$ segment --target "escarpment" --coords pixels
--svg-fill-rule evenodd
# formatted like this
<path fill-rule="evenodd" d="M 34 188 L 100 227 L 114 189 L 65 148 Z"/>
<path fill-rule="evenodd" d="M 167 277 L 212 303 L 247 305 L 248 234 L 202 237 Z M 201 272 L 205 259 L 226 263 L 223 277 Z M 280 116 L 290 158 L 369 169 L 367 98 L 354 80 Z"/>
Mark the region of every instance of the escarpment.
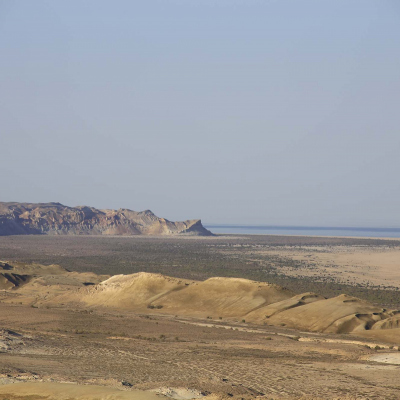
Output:
<path fill-rule="evenodd" d="M 188 220 L 180 222 L 173 222 L 157 216 L 149 210 L 138 212 L 127 209 L 109 210 L 103 210 L 85 206 L 70 207 L 57 203 L 0 203 L 0 235 L 17 235 L 36 234 L 59 235 L 179 235 L 208 236 L 213 234 L 203 227 L 200 220 Z"/>

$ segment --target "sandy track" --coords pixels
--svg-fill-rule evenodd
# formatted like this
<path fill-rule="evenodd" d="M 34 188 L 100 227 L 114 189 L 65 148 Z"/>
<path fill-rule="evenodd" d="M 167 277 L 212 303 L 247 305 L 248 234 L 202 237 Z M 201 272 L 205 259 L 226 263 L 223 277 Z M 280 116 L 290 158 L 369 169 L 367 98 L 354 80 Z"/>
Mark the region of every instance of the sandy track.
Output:
<path fill-rule="evenodd" d="M 160 397 L 151 392 L 137 391 L 124 392 L 120 390 L 100 386 L 90 385 L 79 385 L 64 383 L 34 382 L 29 382 L 25 383 L 19 383 L 0 386 L 0 399 L 8 399 L 45 400 L 100 400 L 160 400 Z"/>
<path fill-rule="evenodd" d="M 262 393 L 274 399 L 295 399 L 305 395 L 323 399 L 332 399 L 352 393 L 362 398 L 376 398 L 397 399 L 400 388 L 397 377 L 400 370 L 389 365 L 363 360 L 376 352 L 357 343 L 345 343 L 329 342 L 330 335 L 309 335 L 320 341 L 304 342 L 292 339 L 296 332 L 270 327 L 253 329 L 251 325 L 238 326 L 243 330 L 234 330 L 238 325 L 225 323 L 219 329 L 206 321 L 185 319 L 183 324 L 172 317 L 153 316 L 149 318 L 128 313 L 117 316 L 110 313 L 97 313 L 88 314 L 63 310 L 31 309 L 21 306 L 1 306 L 0 316 L 3 322 L 14 326 L 22 335 L 22 345 L 11 345 L 7 351 L 0 354 L 1 371 L 4 377 L 8 375 L 16 381 L 35 381 L 39 379 L 98 384 L 121 389 L 125 387 L 120 382 L 127 382 L 137 389 L 156 389 L 162 387 L 182 387 L 206 392 L 231 394 L 237 398 L 251 399 Z M 74 333 L 79 326 L 86 327 L 85 333 Z M 41 314 L 41 318 L 36 318 L 35 314 Z"/>

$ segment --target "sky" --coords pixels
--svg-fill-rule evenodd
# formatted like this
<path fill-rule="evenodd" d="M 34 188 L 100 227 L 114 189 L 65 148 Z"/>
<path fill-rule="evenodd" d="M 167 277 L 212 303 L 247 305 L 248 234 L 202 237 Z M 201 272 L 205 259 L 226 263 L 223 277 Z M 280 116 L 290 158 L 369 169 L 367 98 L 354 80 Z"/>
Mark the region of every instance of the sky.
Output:
<path fill-rule="evenodd" d="M 400 2 L 396 0 L 145 0 L 67 0 L 0 0 L 0 201 L 39 202 L 57 201 L 70 206 L 87 205 L 102 208 L 150 209 L 158 215 L 173 220 L 200 218 L 206 223 L 329 226 L 400 227 Z"/>

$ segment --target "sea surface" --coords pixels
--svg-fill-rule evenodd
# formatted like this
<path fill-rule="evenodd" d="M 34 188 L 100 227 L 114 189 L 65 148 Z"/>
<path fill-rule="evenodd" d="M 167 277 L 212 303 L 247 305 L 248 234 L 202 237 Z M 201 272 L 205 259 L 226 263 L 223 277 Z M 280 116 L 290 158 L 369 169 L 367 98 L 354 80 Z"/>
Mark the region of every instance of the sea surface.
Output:
<path fill-rule="evenodd" d="M 395 238 L 400 238 L 400 228 L 379 228 L 357 227 L 319 227 L 297 226 L 266 226 L 244 225 L 231 225 L 209 224 L 204 224 L 205 227 L 215 234 L 246 234 L 269 235 L 286 235 L 291 236 L 295 235 L 308 236 L 348 237 L 372 237 Z"/>

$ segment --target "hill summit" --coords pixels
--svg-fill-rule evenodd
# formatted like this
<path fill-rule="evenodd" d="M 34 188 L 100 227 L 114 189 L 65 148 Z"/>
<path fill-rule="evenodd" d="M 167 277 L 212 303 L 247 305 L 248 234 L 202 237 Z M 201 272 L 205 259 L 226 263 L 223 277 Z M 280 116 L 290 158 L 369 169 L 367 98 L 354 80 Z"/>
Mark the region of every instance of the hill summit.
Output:
<path fill-rule="evenodd" d="M 177 235 L 209 236 L 213 234 L 202 226 L 201 220 L 188 220 L 180 222 L 174 222 L 158 217 L 149 210 L 138 212 L 127 209 L 110 210 L 84 206 L 70 207 L 57 203 L 32 203 L 0 202 L 0 235 L 46 234 L 51 235 Z"/>

